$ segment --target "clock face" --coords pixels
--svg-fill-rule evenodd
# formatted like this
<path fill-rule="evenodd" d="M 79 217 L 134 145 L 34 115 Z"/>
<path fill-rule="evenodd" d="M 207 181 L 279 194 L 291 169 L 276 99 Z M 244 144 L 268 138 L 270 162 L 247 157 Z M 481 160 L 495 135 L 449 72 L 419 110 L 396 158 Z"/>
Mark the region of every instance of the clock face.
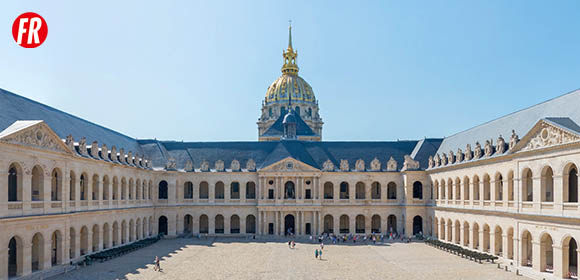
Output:
<path fill-rule="evenodd" d="M 286 162 L 286 167 L 288 170 L 292 170 L 294 166 L 293 162 L 289 161 L 290 162 Z"/>

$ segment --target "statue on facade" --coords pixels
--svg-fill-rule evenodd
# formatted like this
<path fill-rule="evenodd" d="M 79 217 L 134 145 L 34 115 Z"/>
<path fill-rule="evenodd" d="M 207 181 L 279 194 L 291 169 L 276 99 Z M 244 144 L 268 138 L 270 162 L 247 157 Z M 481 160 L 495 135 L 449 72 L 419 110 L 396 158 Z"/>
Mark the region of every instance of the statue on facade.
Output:
<path fill-rule="evenodd" d="M 449 164 L 453 164 L 454 163 L 456 159 L 455 160 L 455 156 L 453 152 L 453 151 L 450 150 L 448 154 L 448 158 Z"/>
<path fill-rule="evenodd" d="M 248 171 L 252 171 L 256 170 L 256 164 L 253 159 L 249 159 L 246 163 L 246 168 Z"/>
<path fill-rule="evenodd" d="M 67 136 L 66 137 L 65 144 L 70 150 L 74 152 L 75 151 L 74 146 L 74 140 L 72 135 L 70 134 Z"/>
<path fill-rule="evenodd" d="M 238 160 L 234 159 L 233 159 L 230 165 L 230 169 L 233 171 L 240 171 L 240 162 Z"/>
<path fill-rule="evenodd" d="M 468 161 L 472 159 L 473 157 L 473 153 L 471 147 L 471 145 L 469 144 L 466 145 L 466 150 L 464 154 L 465 155 L 465 159 Z"/>
<path fill-rule="evenodd" d="M 491 156 L 493 153 L 493 147 L 492 140 L 486 140 L 484 147 L 484 155 L 487 157 Z"/>
<path fill-rule="evenodd" d="M 459 163 L 463 161 L 464 157 L 463 151 L 459 148 L 458 147 L 456 158 L 456 162 Z"/>
<path fill-rule="evenodd" d="M 443 166 L 447 165 L 448 161 L 447 155 L 444 153 L 442 153 L 441 156 L 441 163 Z"/>
<path fill-rule="evenodd" d="M 403 171 L 408 170 L 418 170 L 420 167 L 420 165 L 418 161 L 414 160 L 411 156 L 407 155 L 405 155 L 404 158 L 403 168 L 402 169 Z"/>
<path fill-rule="evenodd" d="M 501 134 L 500 134 L 497 140 L 496 152 L 500 154 L 503 154 L 506 150 L 506 144 L 504 139 Z"/>
<path fill-rule="evenodd" d="M 111 161 L 115 162 L 119 161 L 117 159 L 117 150 L 115 145 L 114 144 L 111 148 L 111 150 L 110 157 Z"/>
<path fill-rule="evenodd" d="M 512 150 L 516 145 L 519 141 L 519 137 L 518 136 L 515 132 L 515 130 L 512 130 L 512 134 L 510 138 L 509 146 L 509 150 Z"/>
<path fill-rule="evenodd" d="M 86 156 L 88 155 L 86 142 L 86 138 L 84 137 L 82 137 L 79 142 L 79 152 L 81 155 Z"/>
<path fill-rule="evenodd" d="M 482 149 L 480 144 L 477 140 L 474 152 L 474 157 L 475 159 L 479 159 L 482 155 Z"/>
<path fill-rule="evenodd" d="M 435 167 L 439 167 L 441 164 L 441 159 L 439 154 L 436 154 L 434 158 L 435 166 Z"/>
<path fill-rule="evenodd" d="M 429 169 L 434 167 L 434 161 L 433 156 L 429 156 L 428 163 L 428 167 Z"/>

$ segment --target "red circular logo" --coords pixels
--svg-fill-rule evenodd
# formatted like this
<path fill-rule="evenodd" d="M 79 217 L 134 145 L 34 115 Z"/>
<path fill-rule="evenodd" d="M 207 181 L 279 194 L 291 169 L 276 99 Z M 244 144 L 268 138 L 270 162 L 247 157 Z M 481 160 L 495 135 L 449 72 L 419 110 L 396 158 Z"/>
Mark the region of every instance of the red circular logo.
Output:
<path fill-rule="evenodd" d="M 31 12 L 26 12 L 17 17 L 13 24 L 12 29 L 12 33 L 15 41 L 19 45 L 25 48 L 35 48 L 41 45 L 45 40 L 47 36 L 48 30 L 46 22 L 41 16 L 35 13 Z"/>

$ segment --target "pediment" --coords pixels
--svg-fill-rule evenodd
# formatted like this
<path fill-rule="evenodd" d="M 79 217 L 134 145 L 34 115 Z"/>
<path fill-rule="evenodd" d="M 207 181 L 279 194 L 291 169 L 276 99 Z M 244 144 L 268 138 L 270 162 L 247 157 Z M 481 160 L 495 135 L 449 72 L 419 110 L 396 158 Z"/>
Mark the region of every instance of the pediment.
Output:
<path fill-rule="evenodd" d="M 2 142 L 26 146 L 64 153 L 70 154 L 74 153 L 63 142 L 53 130 L 43 121 L 17 121 L 0 133 L 0 141 Z"/>
<path fill-rule="evenodd" d="M 288 157 L 284 159 L 263 168 L 259 171 L 266 172 L 304 172 L 321 171 L 316 168 L 295 159 L 291 157 Z"/>
<path fill-rule="evenodd" d="M 549 120 L 543 119 L 536 123 L 532 129 L 513 147 L 513 152 L 519 152 L 543 149 L 545 148 L 558 146 L 576 142 L 580 142 L 580 134 L 579 132 Z"/>

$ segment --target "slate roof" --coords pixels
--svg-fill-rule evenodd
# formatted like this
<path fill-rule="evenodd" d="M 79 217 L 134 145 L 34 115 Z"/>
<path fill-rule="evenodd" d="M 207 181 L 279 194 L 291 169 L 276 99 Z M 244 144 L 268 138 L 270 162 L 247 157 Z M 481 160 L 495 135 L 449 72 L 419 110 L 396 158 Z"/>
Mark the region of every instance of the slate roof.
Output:
<path fill-rule="evenodd" d="M 504 116 L 455 134 L 445 138 L 438 149 L 437 153 L 447 153 L 450 151 L 456 152 L 459 147 L 464 151 L 467 143 L 474 147 L 476 142 L 480 142 L 482 146 L 486 140 L 493 139 L 495 144 L 500 133 L 507 142 L 513 129 L 522 139 L 539 120 L 544 119 L 550 121 L 574 131 L 580 132 L 580 108 L 580 90 L 576 90 L 538 104 Z"/>
<path fill-rule="evenodd" d="M 414 159 L 419 161 L 423 170 L 428 167 L 428 157 L 439 145 L 442 139 L 425 139 L 420 141 L 392 141 L 370 142 L 329 142 L 284 140 L 278 141 L 250 142 L 185 142 L 146 140 L 138 140 L 146 154 L 153 160 L 153 167 L 163 167 L 170 157 L 175 158 L 178 169 L 183 169 L 188 160 L 192 161 L 195 169 L 200 169 L 201 163 L 205 160 L 209 162 L 210 168 L 214 168 L 216 161 L 221 160 L 225 162 L 225 168 L 229 169 L 232 160 L 237 159 L 244 170 L 248 160 L 253 159 L 258 169 L 266 167 L 283 159 L 290 157 L 305 163 L 315 168 L 322 169 L 325 160 L 331 160 L 337 169 L 340 165 L 340 160 L 344 159 L 349 161 L 350 168 L 354 169 L 355 162 L 359 159 L 363 159 L 367 169 L 370 169 L 370 162 L 376 157 L 381 161 L 382 169 L 386 169 L 386 163 L 391 156 L 398 162 L 398 170 L 402 168 L 404 160 L 404 155 L 411 155 L 415 151 Z"/>
<path fill-rule="evenodd" d="M 286 114 L 281 114 L 280 116 L 272 125 L 262 136 L 283 136 L 284 132 L 283 120 Z M 293 114 L 296 118 L 296 136 L 314 136 L 316 135 L 312 130 L 298 114 Z"/>
<path fill-rule="evenodd" d="M 88 145 L 96 140 L 100 145 L 105 144 L 109 147 L 115 145 L 118 149 L 124 148 L 126 152 L 131 151 L 141 153 L 141 148 L 135 139 L 72 115 L 32 100 L 15 94 L 0 88 L 0 131 L 6 129 L 16 121 L 21 120 L 43 120 L 61 139 L 65 139 L 67 135 L 71 134 L 77 142 L 83 137 L 86 137 Z"/>

